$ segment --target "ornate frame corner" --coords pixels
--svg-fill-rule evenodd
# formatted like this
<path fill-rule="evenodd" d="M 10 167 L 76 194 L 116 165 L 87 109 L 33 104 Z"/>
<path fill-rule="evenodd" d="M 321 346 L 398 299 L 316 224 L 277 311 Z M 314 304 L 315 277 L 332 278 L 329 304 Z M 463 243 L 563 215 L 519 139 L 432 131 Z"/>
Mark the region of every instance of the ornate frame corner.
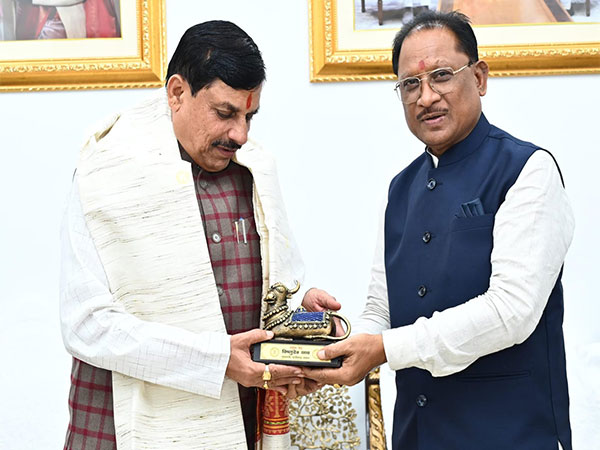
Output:
<path fill-rule="evenodd" d="M 166 23 L 165 0 L 136 0 L 137 54 L 131 57 L 74 58 L 56 59 L 52 58 L 31 60 L 0 60 L 0 92 L 16 92 L 31 91 L 130 88 L 149 88 L 162 86 L 166 71 Z M 31 41 L 33 45 L 37 41 Z"/>
<path fill-rule="evenodd" d="M 392 69 L 391 56 L 391 48 L 355 49 L 341 49 L 338 45 L 338 0 L 308 0 L 309 18 L 310 82 L 393 80 L 395 76 Z M 600 41 L 587 43 L 582 42 L 530 44 L 524 45 L 501 45 L 479 46 L 480 57 L 488 62 L 491 76 L 517 76 L 583 74 L 600 73 Z"/>

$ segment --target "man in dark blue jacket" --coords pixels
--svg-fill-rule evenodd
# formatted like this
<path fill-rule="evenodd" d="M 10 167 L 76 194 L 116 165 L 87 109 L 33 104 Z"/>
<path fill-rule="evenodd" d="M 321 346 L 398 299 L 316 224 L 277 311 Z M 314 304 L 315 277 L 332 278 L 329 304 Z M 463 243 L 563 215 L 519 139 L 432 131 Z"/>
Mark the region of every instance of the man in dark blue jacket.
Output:
<path fill-rule="evenodd" d="M 393 448 L 429 450 L 532 449 L 539 450 L 572 449 L 562 323 L 563 318 L 562 265 L 572 238 L 574 222 L 558 166 L 549 152 L 516 138 L 490 124 L 482 113 L 480 97 L 487 92 L 488 65 L 478 58 L 476 39 L 467 17 L 457 12 L 446 14 L 433 12 L 422 14 L 401 29 L 394 41 L 393 66 L 399 80 L 395 87 L 410 129 L 426 146 L 424 152 L 392 180 L 366 307 L 357 328 L 369 334 L 358 334 L 321 352 L 322 359 L 345 355 L 342 369 L 304 369 L 308 376 L 321 382 L 354 384 L 362 380 L 369 370 L 387 361 L 396 374 L 397 397 L 393 425 Z"/>

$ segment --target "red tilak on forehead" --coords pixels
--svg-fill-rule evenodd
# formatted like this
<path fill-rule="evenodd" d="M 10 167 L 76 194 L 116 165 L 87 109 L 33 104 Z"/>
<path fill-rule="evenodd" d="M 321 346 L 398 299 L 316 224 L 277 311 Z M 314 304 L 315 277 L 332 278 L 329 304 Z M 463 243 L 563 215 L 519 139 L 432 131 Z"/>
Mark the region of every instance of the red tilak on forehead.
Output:
<path fill-rule="evenodd" d="M 418 64 L 418 66 L 419 70 L 423 70 L 425 68 L 425 64 L 423 60 L 420 60 Z"/>
<path fill-rule="evenodd" d="M 250 93 L 247 99 L 246 105 L 246 109 L 249 109 L 251 105 L 252 101 L 253 94 L 251 93 Z"/>

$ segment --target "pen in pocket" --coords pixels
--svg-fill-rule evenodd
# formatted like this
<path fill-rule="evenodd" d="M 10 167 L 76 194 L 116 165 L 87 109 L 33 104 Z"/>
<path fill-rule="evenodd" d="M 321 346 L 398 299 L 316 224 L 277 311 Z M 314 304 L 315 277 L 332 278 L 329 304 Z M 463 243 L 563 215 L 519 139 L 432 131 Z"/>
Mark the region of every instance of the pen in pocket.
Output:
<path fill-rule="evenodd" d="M 247 237 L 246 222 L 244 218 L 240 218 L 238 221 L 234 221 L 234 225 L 236 234 L 236 239 L 239 244 L 240 242 L 240 229 L 241 227 L 242 236 L 242 240 L 244 244 L 247 244 Z"/>

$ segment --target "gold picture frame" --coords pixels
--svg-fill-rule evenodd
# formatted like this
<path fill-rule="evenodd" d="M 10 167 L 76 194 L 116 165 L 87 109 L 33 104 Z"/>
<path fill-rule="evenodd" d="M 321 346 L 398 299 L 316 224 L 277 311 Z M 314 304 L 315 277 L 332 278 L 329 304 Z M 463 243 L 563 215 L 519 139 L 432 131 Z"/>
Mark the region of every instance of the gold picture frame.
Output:
<path fill-rule="evenodd" d="M 352 20 L 347 13 L 346 3 L 355 0 L 309 0 L 310 82 L 380 80 L 394 80 L 391 59 L 391 44 L 395 30 L 354 30 Z M 515 39 L 515 32 L 524 32 L 523 28 L 534 31 L 537 37 L 535 42 L 522 43 L 494 42 L 493 26 L 475 27 L 479 43 L 479 56 L 489 62 L 491 76 L 517 76 L 583 74 L 600 73 L 600 24 L 578 24 L 560 25 L 538 25 L 527 27 L 505 26 L 503 35 Z M 490 37 L 482 42 L 479 33 L 487 33 Z M 340 6 L 346 10 L 340 20 Z M 562 35 L 560 41 L 552 41 L 558 35 Z M 511 28 L 510 33 L 506 33 L 506 28 Z M 579 29 L 583 37 L 578 37 Z M 382 37 L 386 38 L 382 46 Z M 347 42 L 342 44 L 342 38 Z"/>
<path fill-rule="evenodd" d="M 163 84 L 166 71 L 166 27 L 165 0 L 129 0 L 122 3 L 122 13 L 129 11 L 129 16 L 122 20 L 122 38 L 55 39 L 44 42 L 40 40 L 18 41 L 0 41 L 0 92 L 81 89 L 146 88 L 157 87 Z M 14 57 L 26 54 L 26 58 Z M 49 53 L 54 57 L 43 57 Z M 85 52 L 89 50 L 93 55 Z"/>

